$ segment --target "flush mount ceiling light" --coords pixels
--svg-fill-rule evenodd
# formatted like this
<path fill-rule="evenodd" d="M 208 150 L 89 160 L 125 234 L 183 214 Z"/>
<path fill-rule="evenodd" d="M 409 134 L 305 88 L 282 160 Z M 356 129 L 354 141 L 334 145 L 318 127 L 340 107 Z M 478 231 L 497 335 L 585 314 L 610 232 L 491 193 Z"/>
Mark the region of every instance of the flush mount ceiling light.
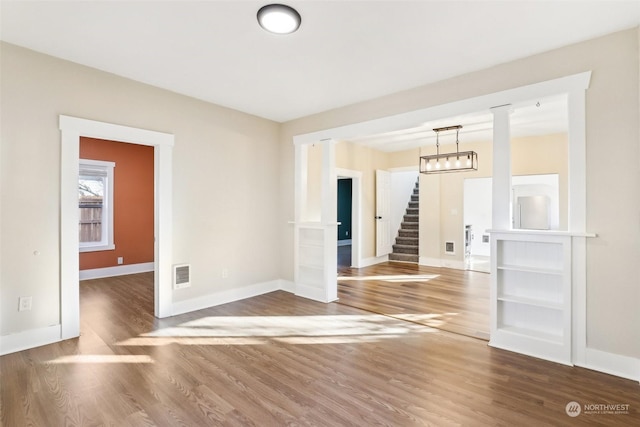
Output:
<path fill-rule="evenodd" d="M 299 27 L 301 23 L 301 16 L 296 10 L 288 6 L 281 4 L 269 4 L 259 9 L 257 16 L 258 21 L 261 27 L 267 31 L 277 34 L 287 34 L 295 32 Z"/>
<path fill-rule="evenodd" d="M 437 153 L 434 155 L 420 156 L 420 172 L 426 174 L 438 173 L 455 172 L 477 170 L 478 166 L 477 152 L 471 151 L 459 152 L 459 130 L 463 127 L 460 125 L 432 129 L 436 132 L 436 141 Z M 452 130 L 456 130 L 456 152 L 439 154 L 439 133 Z"/>

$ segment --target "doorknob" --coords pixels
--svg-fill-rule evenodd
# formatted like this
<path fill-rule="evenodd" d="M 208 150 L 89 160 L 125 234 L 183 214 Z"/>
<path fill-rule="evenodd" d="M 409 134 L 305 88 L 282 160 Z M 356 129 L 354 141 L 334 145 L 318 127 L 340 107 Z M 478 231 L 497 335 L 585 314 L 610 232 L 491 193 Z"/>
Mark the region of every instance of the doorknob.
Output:
<path fill-rule="evenodd" d="M 382 219 L 382 216 L 375 216 L 375 219 Z"/>

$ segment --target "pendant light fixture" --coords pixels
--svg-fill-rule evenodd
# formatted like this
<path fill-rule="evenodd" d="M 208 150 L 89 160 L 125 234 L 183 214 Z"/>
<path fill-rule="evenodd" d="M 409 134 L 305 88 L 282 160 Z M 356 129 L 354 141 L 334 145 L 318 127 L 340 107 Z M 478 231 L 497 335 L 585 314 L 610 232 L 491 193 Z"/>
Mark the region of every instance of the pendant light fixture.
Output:
<path fill-rule="evenodd" d="M 261 27 L 267 31 L 277 34 L 289 34 L 295 32 L 299 27 L 301 23 L 301 16 L 297 11 L 289 6 L 281 4 L 270 4 L 264 6 L 257 11 L 257 19 Z"/>
<path fill-rule="evenodd" d="M 435 128 L 433 130 L 436 134 L 436 147 L 437 153 L 433 155 L 420 156 L 420 172 L 425 174 L 440 173 L 469 171 L 478 169 L 478 160 L 477 153 L 473 151 L 459 152 L 459 131 L 463 125 L 456 125 L 447 127 Z M 439 136 L 440 132 L 452 131 L 456 130 L 456 152 L 439 154 Z"/>

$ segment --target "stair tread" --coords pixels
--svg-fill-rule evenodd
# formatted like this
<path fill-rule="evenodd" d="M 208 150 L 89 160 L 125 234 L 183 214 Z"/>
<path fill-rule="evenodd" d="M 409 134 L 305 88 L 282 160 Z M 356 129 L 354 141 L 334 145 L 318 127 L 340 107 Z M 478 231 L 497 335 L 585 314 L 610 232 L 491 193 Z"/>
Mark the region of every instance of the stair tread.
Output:
<path fill-rule="evenodd" d="M 418 255 L 408 254 L 390 254 L 389 256 L 389 260 L 391 261 L 395 261 L 408 262 L 416 263 L 420 260 Z"/>
<path fill-rule="evenodd" d="M 419 259 L 419 177 L 416 182 L 401 223 L 395 243 L 392 246 L 394 251 L 389 256 L 389 260 L 403 262 L 418 263 Z"/>

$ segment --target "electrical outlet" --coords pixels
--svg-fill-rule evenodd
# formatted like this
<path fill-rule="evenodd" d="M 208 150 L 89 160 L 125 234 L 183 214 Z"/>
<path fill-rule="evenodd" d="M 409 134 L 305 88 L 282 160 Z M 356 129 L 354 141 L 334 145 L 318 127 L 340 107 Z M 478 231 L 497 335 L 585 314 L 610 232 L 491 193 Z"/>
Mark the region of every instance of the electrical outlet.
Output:
<path fill-rule="evenodd" d="M 117 263 L 118 265 L 122 265 L 124 261 L 123 262 L 123 257 L 118 257 L 117 259 Z"/>
<path fill-rule="evenodd" d="M 26 297 L 19 297 L 19 311 L 30 311 L 32 308 L 32 298 L 33 297 L 30 296 Z"/>
<path fill-rule="evenodd" d="M 225 269 L 222 269 L 222 273 L 221 274 L 222 278 L 228 278 L 229 276 L 229 270 L 227 268 L 223 268 Z"/>

